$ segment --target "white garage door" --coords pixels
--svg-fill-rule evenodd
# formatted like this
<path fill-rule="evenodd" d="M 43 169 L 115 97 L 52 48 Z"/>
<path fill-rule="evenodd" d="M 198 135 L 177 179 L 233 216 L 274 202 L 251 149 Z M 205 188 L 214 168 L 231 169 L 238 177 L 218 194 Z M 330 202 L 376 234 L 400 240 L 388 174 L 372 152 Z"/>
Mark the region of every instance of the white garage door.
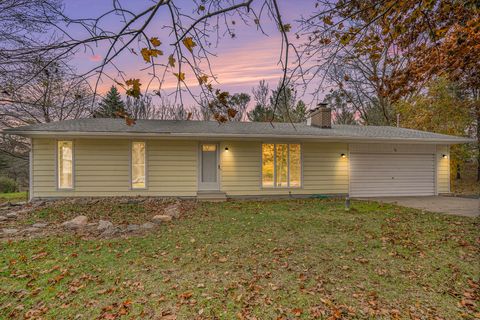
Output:
<path fill-rule="evenodd" d="M 434 176 L 435 172 L 434 159 L 434 154 L 391 154 L 369 153 L 352 153 L 350 156 L 350 195 L 356 197 L 383 196 L 421 196 L 434 195 L 435 191 L 435 181 Z"/>

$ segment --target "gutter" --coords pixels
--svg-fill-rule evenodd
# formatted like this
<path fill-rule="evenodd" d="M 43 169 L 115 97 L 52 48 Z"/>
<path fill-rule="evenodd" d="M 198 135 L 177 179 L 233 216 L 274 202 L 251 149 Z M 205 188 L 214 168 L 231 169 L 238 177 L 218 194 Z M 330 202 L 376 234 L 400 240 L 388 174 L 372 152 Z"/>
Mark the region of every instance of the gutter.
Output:
<path fill-rule="evenodd" d="M 477 140 L 469 138 L 455 137 L 451 139 L 419 138 L 374 137 L 342 136 L 295 135 L 280 135 L 258 134 L 227 134 L 205 133 L 160 133 L 126 132 L 89 132 L 67 131 L 40 131 L 4 130 L 3 133 L 28 137 L 35 137 L 56 138 L 60 136 L 65 137 L 99 137 L 122 138 L 139 137 L 165 139 L 189 139 L 193 138 L 210 139 L 256 140 L 265 140 L 278 139 L 313 140 L 331 142 L 366 142 L 370 143 L 375 142 L 379 143 L 386 142 L 413 143 L 450 144 L 474 143 Z"/>

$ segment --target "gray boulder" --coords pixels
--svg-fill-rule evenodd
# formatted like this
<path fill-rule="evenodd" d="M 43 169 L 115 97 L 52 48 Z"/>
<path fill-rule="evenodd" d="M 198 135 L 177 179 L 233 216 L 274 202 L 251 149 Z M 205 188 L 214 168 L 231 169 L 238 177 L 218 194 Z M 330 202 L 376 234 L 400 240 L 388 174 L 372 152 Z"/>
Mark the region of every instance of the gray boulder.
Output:
<path fill-rule="evenodd" d="M 114 235 L 120 232 L 119 228 L 112 225 L 112 226 L 105 229 L 100 235 L 102 237 L 109 237 Z"/>
<path fill-rule="evenodd" d="M 9 219 L 17 219 L 18 217 L 18 213 L 16 212 L 9 212 L 11 213 L 7 213 L 6 216 Z"/>
<path fill-rule="evenodd" d="M 24 233 L 36 233 L 40 231 L 40 229 L 38 228 L 32 227 L 30 227 L 23 230 Z"/>
<path fill-rule="evenodd" d="M 7 236 L 11 236 L 16 234 L 18 233 L 18 229 L 10 229 L 4 228 L 3 230 L 3 234 Z"/>
<path fill-rule="evenodd" d="M 36 223 L 32 225 L 33 228 L 37 228 L 40 229 L 44 228 L 49 224 L 47 223 Z"/>
<path fill-rule="evenodd" d="M 176 219 L 177 218 L 179 218 L 181 214 L 180 209 L 180 204 L 178 203 L 174 203 L 169 205 L 164 209 L 164 214 Z"/>
<path fill-rule="evenodd" d="M 11 203 L 9 202 L 5 202 L 1 204 L 0 205 L 0 209 L 2 209 L 7 208 L 11 206 Z"/>
<path fill-rule="evenodd" d="M 155 228 L 157 226 L 154 223 L 148 222 L 141 225 L 142 230 L 143 229 L 146 230 L 150 230 Z"/>
<path fill-rule="evenodd" d="M 73 229 L 71 230 L 83 228 L 87 225 L 88 221 L 88 217 L 84 216 L 85 215 L 80 215 L 71 220 L 62 223 L 62 226 L 67 229 Z"/>
<path fill-rule="evenodd" d="M 109 221 L 104 220 L 100 220 L 98 223 L 97 230 L 100 231 L 104 231 L 108 229 L 113 228 L 113 223 L 112 223 Z"/>
<path fill-rule="evenodd" d="M 129 226 L 128 224 L 126 231 L 129 232 L 134 232 L 139 230 L 140 228 L 141 227 L 137 224 L 130 224 Z"/>
<path fill-rule="evenodd" d="M 172 220 L 172 216 L 168 215 L 155 215 L 152 219 L 153 222 L 159 224 L 166 222 L 168 222 Z"/>

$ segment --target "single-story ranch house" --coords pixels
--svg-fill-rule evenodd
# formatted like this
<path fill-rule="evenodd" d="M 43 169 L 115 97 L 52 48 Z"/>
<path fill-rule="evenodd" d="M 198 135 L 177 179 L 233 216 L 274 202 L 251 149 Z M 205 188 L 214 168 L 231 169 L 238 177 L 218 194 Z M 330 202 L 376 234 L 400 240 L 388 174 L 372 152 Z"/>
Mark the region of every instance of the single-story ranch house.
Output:
<path fill-rule="evenodd" d="M 474 141 L 465 138 L 394 127 L 342 125 L 332 125 L 330 108 L 320 107 L 312 111 L 307 123 L 295 124 L 287 123 L 231 122 L 221 124 L 211 121 L 183 121 L 137 120 L 135 125 L 128 126 L 123 119 L 82 119 L 32 125 L 3 130 L 7 134 L 13 134 L 31 138 L 32 146 L 30 157 L 30 198 L 45 198 L 107 196 L 164 196 L 210 198 L 286 195 L 349 195 L 353 197 L 382 196 L 436 195 L 450 192 L 449 145 Z"/>

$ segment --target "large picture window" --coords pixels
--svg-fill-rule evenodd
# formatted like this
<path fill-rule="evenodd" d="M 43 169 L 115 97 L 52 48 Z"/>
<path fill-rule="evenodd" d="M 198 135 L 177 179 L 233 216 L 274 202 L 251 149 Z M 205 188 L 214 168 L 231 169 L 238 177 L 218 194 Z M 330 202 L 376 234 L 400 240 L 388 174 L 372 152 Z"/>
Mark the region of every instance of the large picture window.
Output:
<path fill-rule="evenodd" d="M 131 151 L 132 151 L 131 158 L 131 184 L 133 189 L 142 188 L 146 188 L 146 178 L 145 180 L 146 172 L 146 161 L 145 146 L 145 142 L 132 142 L 132 146 Z"/>
<path fill-rule="evenodd" d="M 57 141 L 57 173 L 58 189 L 69 189 L 73 188 L 73 141 Z"/>
<path fill-rule="evenodd" d="M 301 148 L 300 144 L 262 144 L 262 187 L 273 187 L 284 188 L 301 187 Z"/>

